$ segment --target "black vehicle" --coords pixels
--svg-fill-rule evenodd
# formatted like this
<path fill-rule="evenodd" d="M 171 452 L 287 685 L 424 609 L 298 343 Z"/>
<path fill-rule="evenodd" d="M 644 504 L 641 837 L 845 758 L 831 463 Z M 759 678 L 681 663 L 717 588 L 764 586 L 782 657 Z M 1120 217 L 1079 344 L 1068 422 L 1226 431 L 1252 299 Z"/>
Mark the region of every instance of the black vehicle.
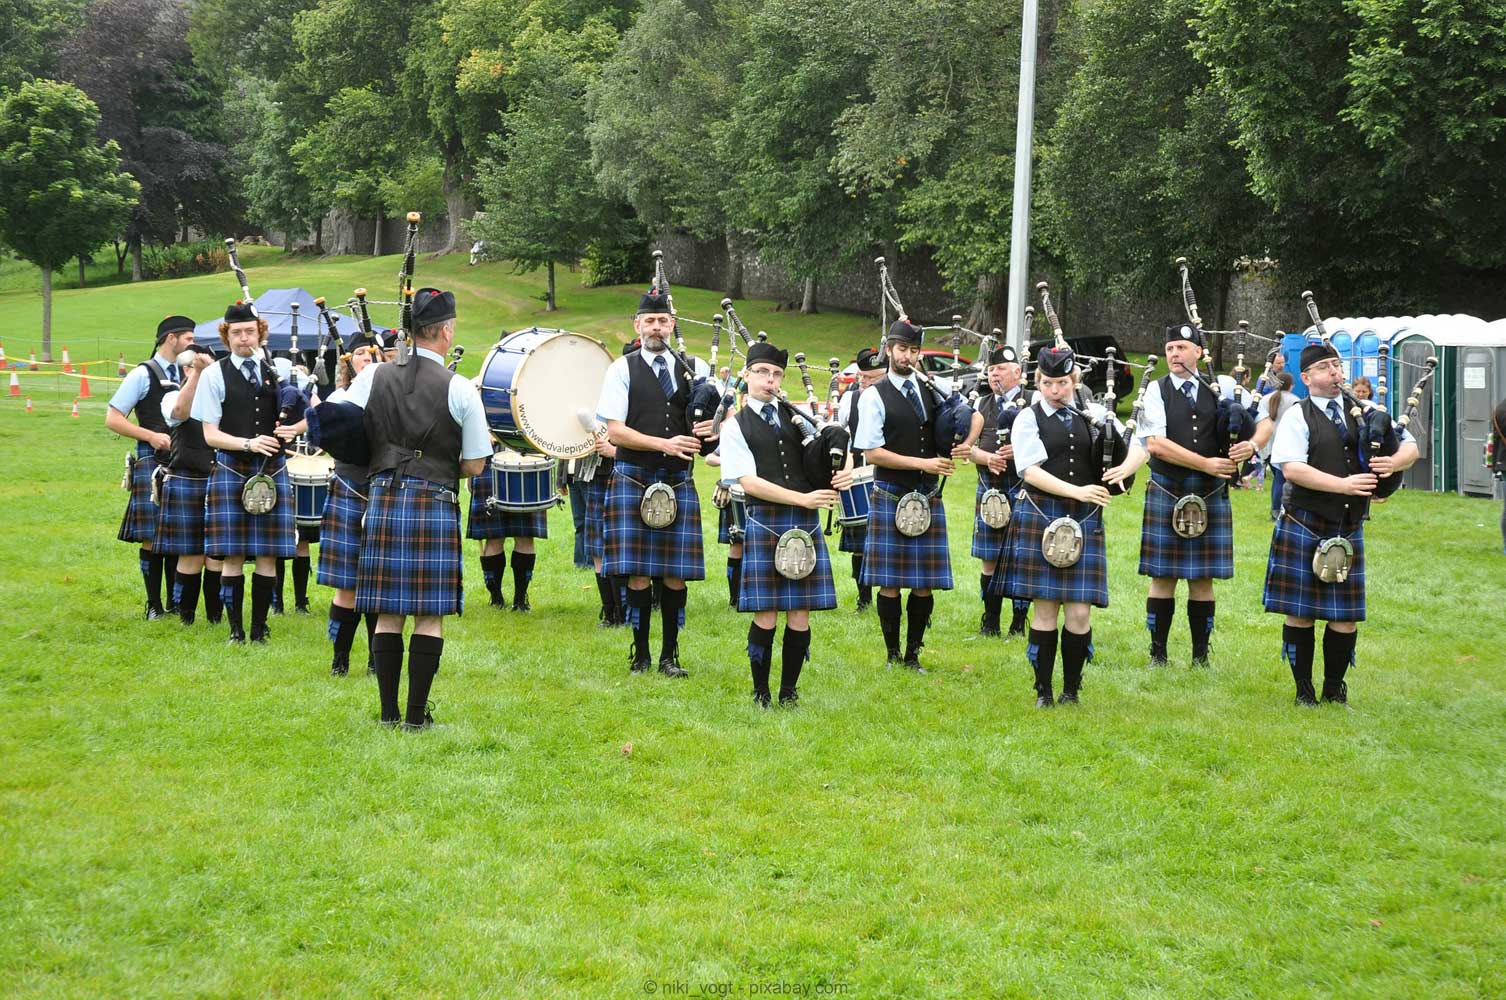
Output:
<path fill-rule="evenodd" d="M 1135 373 L 1126 362 L 1126 352 L 1111 335 L 1092 336 L 1066 337 L 1067 343 L 1076 354 L 1093 359 L 1103 359 L 1107 357 L 1106 348 L 1113 346 L 1117 356 L 1115 379 L 1116 398 L 1121 401 L 1133 396 L 1136 388 Z M 1093 393 L 1095 397 L 1101 397 L 1106 392 L 1106 365 L 1103 360 L 1095 360 L 1085 377 L 1084 383 Z M 1034 359 L 1042 348 L 1051 345 L 1054 341 L 1049 338 L 1032 342 L 1029 347 L 1029 361 L 1026 367 L 1027 378 L 1033 377 Z"/>

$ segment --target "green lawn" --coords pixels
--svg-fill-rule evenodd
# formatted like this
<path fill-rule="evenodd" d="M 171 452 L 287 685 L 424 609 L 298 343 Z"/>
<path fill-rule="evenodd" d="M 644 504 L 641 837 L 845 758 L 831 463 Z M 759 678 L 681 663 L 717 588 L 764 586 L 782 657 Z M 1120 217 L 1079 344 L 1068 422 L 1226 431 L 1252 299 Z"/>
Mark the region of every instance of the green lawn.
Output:
<path fill-rule="evenodd" d="M 841 610 L 819 615 L 799 711 L 756 711 L 747 696 L 746 619 L 725 608 L 724 558 L 708 522 L 708 582 L 691 585 L 684 682 L 628 675 L 626 633 L 596 630 L 593 578 L 571 568 L 568 511 L 552 513 L 526 616 L 487 608 L 473 542 L 466 547 L 468 614 L 452 622 L 434 697 L 440 728 L 410 736 L 377 727 L 375 684 L 362 673 L 329 679 L 321 588 L 314 617 L 276 617 L 270 647 L 227 649 L 222 630 L 141 621 L 134 549 L 113 540 L 125 496 L 118 488 L 124 443 L 105 432 L 98 398 L 71 421 L 66 403 L 40 397 L 30 416 L 16 399 L 0 404 L 0 498 L 10 539 L 0 591 L 8 616 L 0 692 L 0 961 L 7 996 L 634 996 L 713 992 L 718 982 L 744 997 L 766 982 L 854 997 L 1500 997 L 1506 994 L 1505 691 L 1498 620 L 1506 595 L 1495 504 L 1404 492 L 1379 511 L 1369 533 L 1371 621 L 1362 627 L 1351 709 L 1295 710 L 1275 619 L 1258 606 L 1268 529 L 1264 493 L 1236 495 L 1237 579 L 1221 585 L 1213 669 L 1189 670 L 1184 615 L 1173 632 L 1173 667 L 1145 667 L 1144 582 L 1134 574 L 1143 486 L 1108 510 L 1113 607 L 1094 616 L 1096 652 L 1078 710 L 1035 711 L 1021 641 L 977 640 L 976 563 L 967 556 L 972 472 L 948 489 L 957 590 L 940 596 L 921 677 L 884 668 L 876 620 L 855 616 L 845 558 L 837 562 Z M 234 292 L 229 276 L 59 294 L 77 342 L 125 335 L 144 354 L 156 317 L 169 310 L 208 315 Z M 470 362 L 500 327 L 545 322 L 535 280 L 453 258 L 421 266 L 420 279 L 458 287 Z M 396 259 L 270 265 L 247 259 L 253 290 L 296 282 L 331 297 L 390 283 Z M 749 323 L 816 355 L 865 338 L 872 325 L 854 316 L 785 317 L 750 304 Z M 564 291 L 559 324 L 615 338 L 633 304 L 632 290 Z M 19 357 L 35 297 L 0 293 L 6 352 Z M 717 294 L 677 290 L 682 313 L 711 313 Z"/>

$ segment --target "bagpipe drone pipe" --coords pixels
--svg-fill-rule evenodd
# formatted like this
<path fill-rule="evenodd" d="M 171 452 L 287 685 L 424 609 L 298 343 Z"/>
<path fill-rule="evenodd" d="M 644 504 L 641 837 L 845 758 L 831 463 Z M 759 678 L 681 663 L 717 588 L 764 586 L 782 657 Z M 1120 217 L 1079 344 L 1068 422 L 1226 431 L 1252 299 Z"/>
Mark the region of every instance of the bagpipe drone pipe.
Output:
<path fill-rule="evenodd" d="M 956 446 L 966 440 L 970 433 L 972 419 L 975 412 L 960 392 L 954 388 L 945 393 L 932 377 L 917 365 L 912 371 L 918 382 L 927 389 L 934 405 L 933 442 L 938 455 L 949 456 Z M 890 277 L 885 258 L 879 257 L 874 261 L 878 266 L 882 304 L 880 341 L 878 350 L 881 360 L 887 361 L 887 309 L 892 306 L 901 318 L 907 318 L 906 313 Z"/>
<path fill-rule="evenodd" d="M 1194 365 L 1194 374 L 1214 393 L 1217 400 L 1217 412 L 1215 432 L 1219 458 L 1228 458 L 1233 445 L 1250 440 L 1253 436 L 1256 424 L 1255 416 L 1235 398 L 1225 398 L 1220 391 L 1217 380 L 1212 371 L 1211 363 L 1205 346 L 1203 358 L 1209 362 L 1207 370 Z M 1180 276 L 1182 301 L 1189 321 L 1207 344 L 1207 339 L 1191 284 L 1186 257 L 1179 257 L 1176 262 Z M 1247 324 L 1242 324 L 1236 373 L 1243 368 L 1243 337 Z M 1237 481 L 1240 474 L 1237 469 L 1227 477 L 1230 481 Z"/>

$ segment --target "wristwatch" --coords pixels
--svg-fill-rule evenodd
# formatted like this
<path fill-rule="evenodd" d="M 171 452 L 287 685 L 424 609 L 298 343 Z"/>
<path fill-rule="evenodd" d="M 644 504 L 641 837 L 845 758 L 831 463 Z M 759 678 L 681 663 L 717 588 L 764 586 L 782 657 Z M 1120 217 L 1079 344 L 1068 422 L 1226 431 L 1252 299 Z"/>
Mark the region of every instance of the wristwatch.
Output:
<path fill-rule="evenodd" d="M 251 440 L 248 438 L 243 439 L 242 450 L 243 453 L 251 453 Z"/>

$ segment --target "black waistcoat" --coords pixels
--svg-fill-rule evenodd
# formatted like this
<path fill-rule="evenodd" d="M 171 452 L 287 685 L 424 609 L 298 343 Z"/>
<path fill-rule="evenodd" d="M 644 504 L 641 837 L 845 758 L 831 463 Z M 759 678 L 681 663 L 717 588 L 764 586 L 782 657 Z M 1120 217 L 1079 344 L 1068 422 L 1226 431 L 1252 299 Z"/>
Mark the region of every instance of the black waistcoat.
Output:
<path fill-rule="evenodd" d="M 803 464 L 802 434 L 787 412 L 779 413 L 780 425 L 777 430 L 764 420 L 762 414 L 763 404 L 750 398 L 736 418 L 755 462 L 759 478 L 799 493 L 811 492 L 814 488 L 805 475 Z"/>
<path fill-rule="evenodd" d="M 1355 419 L 1346 412 L 1344 417 L 1351 444 L 1346 448 L 1338 429 L 1326 414 L 1327 401 L 1308 398 L 1298 404 L 1307 423 L 1309 434 L 1309 446 L 1307 464 L 1321 471 L 1341 478 L 1362 472 L 1357 451 L 1358 427 Z M 1366 507 L 1366 498 L 1309 489 L 1287 480 L 1287 502 L 1292 506 L 1316 512 L 1332 520 L 1344 522 L 1345 528 L 1351 528 L 1361 520 Z M 1345 400 L 1339 399 L 1341 408 L 1346 406 Z"/>
<path fill-rule="evenodd" d="M 934 434 L 935 405 L 926 399 L 927 390 L 919 386 L 915 387 L 925 413 L 925 420 L 919 420 L 911 403 L 886 375 L 875 385 L 885 405 L 885 418 L 883 432 L 885 449 L 900 455 L 924 458 L 935 457 Z M 923 484 L 928 485 L 934 480 L 934 476 L 916 471 L 879 468 L 874 472 L 877 480 L 905 490 L 914 490 Z"/>
<path fill-rule="evenodd" d="M 1173 386 L 1171 376 L 1167 375 L 1157 380 L 1166 416 L 1166 435 L 1167 439 L 1201 456 L 1214 457 L 1220 453 L 1217 438 L 1217 395 L 1197 378 L 1190 380 L 1197 388 L 1195 405 L 1190 405 L 1182 392 Z M 1154 471 L 1173 478 L 1183 477 L 1195 471 L 1157 458 L 1151 458 L 1151 466 Z"/>
<path fill-rule="evenodd" d="M 1093 463 L 1092 433 L 1090 424 L 1084 416 L 1076 412 L 1061 410 L 1048 415 L 1039 401 L 1032 406 L 1042 442 L 1048 457 L 1040 466 L 1043 470 L 1060 479 L 1077 486 L 1091 485 L 1101 480 L 1102 469 Z M 1071 416 L 1070 427 L 1060 419 L 1061 412 L 1069 412 Z"/>
<path fill-rule="evenodd" d="M 247 438 L 272 434 L 277 424 L 277 378 L 275 370 L 263 361 L 259 363 L 261 382 L 259 387 L 253 386 L 245 377 L 241 366 L 245 360 L 231 355 L 220 361 L 225 392 L 219 429 L 229 435 Z"/>
<path fill-rule="evenodd" d="M 998 394 L 988 393 L 980 398 L 977 409 L 984 418 L 983 428 L 975 443 L 976 448 L 989 453 L 997 453 L 1008 440 L 1001 441 L 998 429 L 998 418 L 1005 409 L 1014 407 L 1013 398 L 1006 402 Z M 1005 484 L 1011 486 L 1019 480 L 1015 462 L 1010 458 L 1001 477 Z M 986 486 L 991 485 L 994 477 L 986 465 L 978 465 L 978 474 Z"/>
<path fill-rule="evenodd" d="M 458 489 L 462 437 L 461 428 L 451 414 L 448 401 L 450 382 L 455 376 L 440 363 L 414 353 L 407 365 L 385 364 L 377 367 L 362 420 L 370 443 L 370 474 L 393 471 L 399 476 L 412 476 L 453 489 Z"/>
<path fill-rule="evenodd" d="M 214 450 L 205 443 L 202 423 L 198 420 L 190 418 L 171 429 L 171 446 L 167 464 L 171 472 L 185 476 L 204 477 L 210 474 L 214 458 Z"/>
<path fill-rule="evenodd" d="M 687 412 L 690 392 L 684 370 L 675 373 L 676 390 L 667 400 L 655 372 L 638 352 L 627 358 L 629 374 L 628 412 L 624 423 L 635 431 L 656 437 L 669 438 L 690 434 Z M 687 471 L 692 462 L 675 458 L 656 451 L 647 451 L 618 447 L 617 459 L 633 464 L 672 471 Z M 666 352 L 662 355 L 672 371 L 677 363 L 673 356 Z"/>

